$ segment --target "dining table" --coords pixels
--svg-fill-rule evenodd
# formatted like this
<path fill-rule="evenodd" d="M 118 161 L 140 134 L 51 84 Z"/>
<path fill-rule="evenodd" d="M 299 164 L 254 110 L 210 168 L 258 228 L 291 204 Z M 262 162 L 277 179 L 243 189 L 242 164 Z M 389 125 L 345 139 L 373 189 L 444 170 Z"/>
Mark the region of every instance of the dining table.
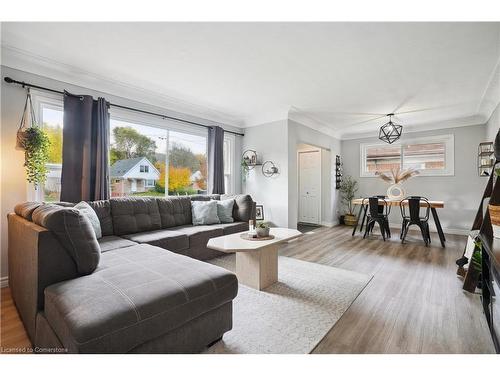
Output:
<path fill-rule="evenodd" d="M 446 239 L 438 216 L 437 209 L 444 208 L 444 201 L 429 200 L 430 208 L 432 215 L 440 241 L 442 247 L 446 247 L 445 246 Z M 368 199 L 364 198 L 357 198 L 352 200 L 352 206 L 360 206 L 359 212 L 356 223 L 353 229 L 352 236 L 354 236 L 358 227 L 360 217 L 363 216 L 359 228 L 360 233 L 363 228 L 367 216 L 368 206 Z M 401 199 L 392 199 L 386 198 L 384 199 L 379 199 L 379 205 L 384 206 L 386 205 L 391 206 L 397 206 L 399 207 L 401 203 Z M 420 207 L 427 207 L 427 203 L 425 201 L 421 201 Z M 408 204 L 408 201 L 406 201 L 402 204 Z"/>

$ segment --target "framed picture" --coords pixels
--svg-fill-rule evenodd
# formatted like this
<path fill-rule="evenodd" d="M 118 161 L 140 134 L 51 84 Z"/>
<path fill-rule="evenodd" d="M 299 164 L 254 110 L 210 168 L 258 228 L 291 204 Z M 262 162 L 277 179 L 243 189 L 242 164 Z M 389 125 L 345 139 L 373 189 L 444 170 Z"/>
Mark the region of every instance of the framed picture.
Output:
<path fill-rule="evenodd" d="M 256 205 L 256 220 L 264 220 L 264 212 L 263 205 Z"/>

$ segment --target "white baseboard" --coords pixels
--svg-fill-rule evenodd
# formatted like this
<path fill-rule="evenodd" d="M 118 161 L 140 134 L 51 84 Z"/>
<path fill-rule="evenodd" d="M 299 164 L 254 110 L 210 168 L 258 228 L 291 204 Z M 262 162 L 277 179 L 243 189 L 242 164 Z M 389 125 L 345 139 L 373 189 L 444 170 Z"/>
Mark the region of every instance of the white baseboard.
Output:
<path fill-rule="evenodd" d="M 338 221 L 330 222 L 322 221 L 321 224 L 322 226 L 329 227 L 333 227 L 339 224 L 339 222 Z"/>
<path fill-rule="evenodd" d="M 455 228 L 445 228 L 443 227 L 442 229 L 445 234 L 460 235 L 466 236 L 470 234 L 470 230 L 461 229 Z M 389 224 L 390 228 L 399 229 L 400 231 L 401 227 L 401 223 L 398 224 L 394 223 Z M 436 233 L 437 233 L 437 230 L 433 223 L 431 222 L 429 223 L 430 231 Z M 418 230 L 418 227 L 414 226 L 416 227 L 410 227 L 410 229 L 413 229 Z"/>
<path fill-rule="evenodd" d="M 8 276 L 6 276 L 1 278 L 0 279 L 0 288 L 8 287 L 9 283 L 9 279 Z"/>

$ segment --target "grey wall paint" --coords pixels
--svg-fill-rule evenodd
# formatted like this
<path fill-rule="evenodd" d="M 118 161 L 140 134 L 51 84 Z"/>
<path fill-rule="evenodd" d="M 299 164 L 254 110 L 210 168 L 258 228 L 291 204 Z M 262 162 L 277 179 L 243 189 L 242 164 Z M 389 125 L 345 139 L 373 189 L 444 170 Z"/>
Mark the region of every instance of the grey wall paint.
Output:
<path fill-rule="evenodd" d="M 494 111 L 490 117 L 486 125 L 486 136 L 485 140 L 488 141 L 494 141 L 497 133 L 500 128 L 500 105 L 499 103 Z"/>
<path fill-rule="evenodd" d="M 243 150 L 250 149 L 255 150 L 258 154 L 259 161 L 264 161 L 269 160 L 273 161 L 279 170 L 279 174 L 272 177 L 266 177 L 262 174 L 260 166 L 255 167 L 249 174 L 243 187 L 245 193 L 250 194 L 258 204 L 262 204 L 264 208 L 265 220 L 277 226 L 284 227 L 288 227 L 288 196 L 289 192 L 288 185 L 288 138 L 287 119 L 264 124 L 246 129 L 245 136 L 243 140 Z"/>
<path fill-rule="evenodd" d="M 0 189 L 1 193 L 0 208 L 0 241 L 1 245 L 0 254 L 0 278 L 8 276 L 7 253 L 7 224 L 6 217 L 8 213 L 13 211 L 15 204 L 28 200 L 29 185 L 26 183 L 23 165 L 24 161 L 24 152 L 15 150 L 16 134 L 25 101 L 25 91 L 18 86 L 8 84 L 4 82 L 4 77 L 9 76 L 14 79 L 28 82 L 58 90 L 66 89 L 74 93 L 91 95 L 95 97 L 102 96 L 114 103 L 179 117 L 194 121 L 198 121 L 210 125 L 222 125 L 208 120 L 152 106 L 124 98 L 115 96 L 43 77 L 7 67 L 1 65 L 1 148 L 0 152 L 1 158 L 1 180 Z M 236 192 L 241 192 L 239 169 L 236 165 L 236 170 L 238 174 L 235 178 Z M 241 137 L 236 137 L 236 153 L 240 153 L 241 145 Z M 222 123 L 225 129 L 241 132 L 245 132 L 241 130 Z"/>
<path fill-rule="evenodd" d="M 277 226 L 296 228 L 298 217 L 298 171 L 297 154 L 298 146 L 304 143 L 325 149 L 331 149 L 331 165 L 334 165 L 334 159 L 336 154 L 340 153 L 340 141 L 294 121 L 286 119 L 248 128 L 247 127 L 243 141 L 243 149 L 253 149 L 258 152 L 262 161 L 271 160 L 276 164 L 279 169 L 280 173 L 272 178 L 267 178 L 263 176 L 260 169 L 251 171 L 249 176 L 244 184 L 243 189 L 246 193 L 251 194 L 258 204 L 264 204 L 265 217 L 266 221 L 270 221 Z M 325 205 L 322 209 L 322 221 L 335 222 L 336 216 L 338 194 L 333 185 L 331 201 L 325 200 Z"/>
<path fill-rule="evenodd" d="M 337 219 L 338 201 L 338 190 L 335 189 L 335 184 L 333 172 L 335 165 L 335 155 L 340 155 L 341 149 L 341 142 L 337 139 L 315 130 L 293 120 L 288 120 L 288 162 L 289 168 L 288 177 L 289 183 L 288 206 L 288 226 L 295 229 L 298 219 L 298 169 L 297 154 L 298 146 L 303 143 L 321 148 L 330 150 L 330 166 L 332 170 L 332 178 L 330 182 L 331 200 L 323 200 L 322 211 L 322 221 L 330 223 L 335 223 Z"/>
<path fill-rule="evenodd" d="M 406 182 L 405 186 L 409 194 L 425 196 L 434 200 L 443 200 L 446 207 L 438 211 L 443 228 L 453 231 L 468 231 L 471 226 L 482 194 L 488 179 L 478 176 L 477 165 L 477 148 L 479 143 L 485 139 L 486 126 L 474 126 L 453 128 L 422 132 L 411 133 L 404 135 L 403 139 L 409 139 L 442 134 L 454 134 L 455 148 L 455 176 L 429 177 L 418 176 Z M 344 167 L 344 175 L 350 175 L 359 181 L 360 188 L 357 196 L 363 197 L 378 194 L 385 194 L 388 184 L 375 177 L 360 177 L 360 143 L 377 141 L 377 138 L 363 138 L 365 139 L 348 140 L 342 141 L 342 151 Z M 399 209 L 393 209 L 391 213 L 391 223 L 401 223 Z"/>

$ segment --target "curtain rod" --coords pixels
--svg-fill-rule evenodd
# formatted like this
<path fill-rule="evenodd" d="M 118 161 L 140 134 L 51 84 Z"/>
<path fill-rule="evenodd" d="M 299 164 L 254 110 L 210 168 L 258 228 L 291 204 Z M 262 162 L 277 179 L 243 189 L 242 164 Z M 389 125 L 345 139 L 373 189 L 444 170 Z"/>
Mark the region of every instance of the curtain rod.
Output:
<path fill-rule="evenodd" d="M 212 126 L 207 125 L 195 122 L 174 117 L 158 113 L 148 111 L 126 106 L 115 104 L 108 102 L 110 106 L 127 110 L 141 113 L 159 117 L 163 119 L 168 119 L 176 121 L 190 124 L 206 128 L 212 128 Z M 38 89 L 62 95 L 66 94 L 64 91 L 60 91 L 41 86 L 36 85 L 24 82 L 15 80 L 9 77 L 5 77 L 4 81 L 11 84 L 16 84 L 20 85 L 24 88 L 26 87 Z M 229 130 L 224 130 L 225 132 L 240 136 L 244 136 L 243 133 L 234 132 Z"/>

